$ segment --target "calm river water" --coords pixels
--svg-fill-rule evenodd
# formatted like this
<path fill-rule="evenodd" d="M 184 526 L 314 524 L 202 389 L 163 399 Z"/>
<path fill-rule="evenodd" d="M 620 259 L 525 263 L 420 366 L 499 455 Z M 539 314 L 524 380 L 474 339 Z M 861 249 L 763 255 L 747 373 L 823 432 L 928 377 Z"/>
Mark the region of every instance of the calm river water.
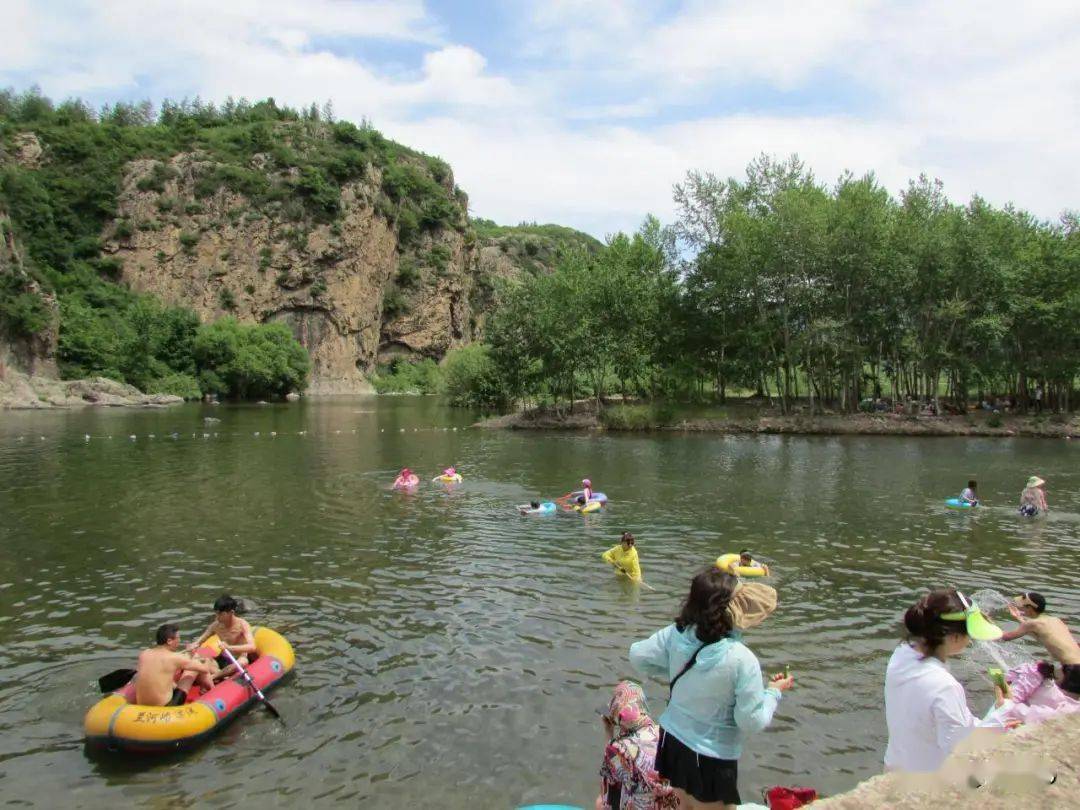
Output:
<path fill-rule="evenodd" d="M 790 664 L 797 681 L 769 730 L 753 739 L 741 762 L 741 787 L 747 801 L 769 784 L 807 784 L 836 793 L 879 771 L 884 747 L 883 674 L 902 610 L 928 584 L 1042 590 L 1054 611 L 1079 620 L 1080 446 L 1067 441 L 864 437 L 822 438 L 685 435 L 573 435 L 468 430 L 472 416 L 421 398 L 370 398 L 255 407 L 189 405 L 168 411 L 0 412 L 0 788 L 7 803 L 40 806 L 326 806 L 507 808 L 533 800 L 592 805 L 602 741 L 595 709 L 618 678 L 630 675 L 627 646 L 671 621 L 692 573 L 721 553 L 747 546 L 772 564 L 782 607 L 746 640 L 769 672 Z M 298 658 L 296 677 L 273 694 L 287 728 L 257 708 L 205 747 L 180 758 L 138 765 L 89 757 L 83 752 L 81 722 L 101 674 L 130 663 L 160 622 L 177 619 L 189 636 L 200 632 L 215 596 L 226 590 L 248 599 L 250 620 L 278 628 L 294 643 Z M 606 512 L 522 519 L 512 507 L 535 496 L 559 497 L 585 474 L 612 499 Z M 598 558 L 626 528 L 635 532 L 650 592 L 618 581 Z M 405 463 L 428 477 L 454 462 L 467 480 L 453 492 L 428 483 L 412 496 L 389 491 L 396 469 Z M 1024 522 L 1013 511 L 1022 483 L 1033 472 L 1047 478 L 1051 516 Z M 989 507 L 976 515 L 947 513 L 941 506 L 973 474 Z M 991 692 L 974 665 L 959 664 L 976 711 L 984 710 Z M 645 686 L 659 717 L 667 688 L 652 681 Z"/>

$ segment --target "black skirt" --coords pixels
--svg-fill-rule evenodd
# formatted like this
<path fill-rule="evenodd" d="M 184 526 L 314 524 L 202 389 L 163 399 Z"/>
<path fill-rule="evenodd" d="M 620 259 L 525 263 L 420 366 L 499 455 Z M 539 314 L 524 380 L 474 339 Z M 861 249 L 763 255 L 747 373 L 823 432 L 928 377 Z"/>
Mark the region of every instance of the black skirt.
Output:
<path fill-rule="evenodd" d="M 715 758 L 697 753 L 661 728 L 661 734 L 656 756 L 656 769 L 662 777 L 668 780 L 673 787 L 681 789 L 698 801 L 705 802 L 721 802 L 737 805 L 741 803 L 737 785 L 738 775 L 738 761 Z"/>

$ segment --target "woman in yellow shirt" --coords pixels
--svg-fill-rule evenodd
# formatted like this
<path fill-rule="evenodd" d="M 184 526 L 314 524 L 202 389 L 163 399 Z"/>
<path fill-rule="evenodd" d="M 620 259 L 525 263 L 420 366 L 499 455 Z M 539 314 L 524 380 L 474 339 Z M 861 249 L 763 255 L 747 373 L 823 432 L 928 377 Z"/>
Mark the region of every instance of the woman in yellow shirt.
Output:
<path fill-rule="evenodd" d="M 638 582 L 642 581 L 642 575 L 637 553 L 634 536 L 629 532 L 623 532 L 620 544 L 614 546 L 602 554 L 602 559 L 616 567 L 619 571 L 627 576 L 632 580 Z"/>

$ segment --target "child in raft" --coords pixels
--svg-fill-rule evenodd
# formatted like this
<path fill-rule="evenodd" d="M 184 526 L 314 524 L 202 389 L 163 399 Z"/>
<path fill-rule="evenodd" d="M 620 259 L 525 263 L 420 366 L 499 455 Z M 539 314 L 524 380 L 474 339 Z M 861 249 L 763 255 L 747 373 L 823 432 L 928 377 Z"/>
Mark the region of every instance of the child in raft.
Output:
<path fill-rule="evenodd" d="M 596 810 L 674 810 L 679 805 L 673 791 L 655 771 L 655 759 L 660 730 L 648 713 L 648 707 L 641 686 L 630 681 L 621 681 L 616 685 L 612 699 L 600 711 L 607 743 L 600 771 L 602 779 L 601 791 L 595 803 Z"/>
<path fill-rule="evenodd" d="M 1037 476 L 1031 476 L 1021 494 L 1019 510 L 1020 514 L 1027 517 L 1034 517 L 1041 512 L 1046 513 L 1048 509 L 1045 493 L 1043 488 L 1045 481 Z"/>
<path fill-rule="evenodd" d="M 736 577 L 711 566 L 693 577 L 688 595 L 674 623 L 630 647 L 630 664 L 642 675 L 668 679 L 670 691 L 668 707 L 658 721 L 661 729 L 655 768 L 673 786 L 683 808 L 723 806 L 734 809 L 740 802 L 738 787 L 738 763 L 745 735 L 768 727 L 784 691 L 793 687 L 793 677 L 776 674 L 765 688 L 757 657 L 741 642 L 741 631 L 758 625 L 772 613 L 777 603 L 776 590 L 761 583 L 741 583 Z"/>
<path fill-rule="evenodd" d="M 624 532 L 619 543 L 606 551 L 602 555 L 602 559 L 612 565 L 631 580 L 635 582 L 641 582 L 642 574 L 635 545 L 636 543 L 634 536 L 629 532 Z"/>
<path fill-rule="evenodd" d="M 593 497 L 593 491 L 590 479 L 584 478 L 586 479 L 582 479 L 582 489 L 577 491 L 571 492 L 570 496 L 574 498 L 578 504 L 585 504 Z"/>
<path fill-rule="evenodd" d="M 926 594 L 905 611 L 903 622 L 908 636 L 894 651 L 888 665 L 885 680 L 885 710 L 889 736 L 884 761 L 886 771 L 935 772 L 956 746 L 978 727 L 1001 727 L 999 719 L 979 721 L 969 709 L 964 688 L 948 670 L 947 660 L 965 651 L 971 640 L 995 640 L 1001 638 L 1002 631 L 987 620 L 976 605 L 954 589 L 936 589 Z M 1001 707 L 1006 699 L 999 686 L 995 686 L 996 706 Z"/>
<path fill-rule="evenodd" d="M 967 503 L 973 506 L 979 506 L 979 501 L 976 490 L 977 488 L 977 482 L 973 479 L 968 481 L 967 486 L 961 493 L 959 499 L 963 503 Z"/>
<path fill-rule="evenodd" d="M 461 479 L 454 466 L 449 466 L 448 468 L 444 469 L 442 473 L 434 478 L 432 482 L 448 482 L 447 479 L 452 479 L 455 483 Z"/>
<path fill-rule="evenodd" d="M 744 549 L 740 551 L 740 554 L 738 566 L 748 568 L 759 569 L 763 570 L 765 575 L 768 576 L 769 572 L 768 566 L 753 559 L 750 550 Z"/>

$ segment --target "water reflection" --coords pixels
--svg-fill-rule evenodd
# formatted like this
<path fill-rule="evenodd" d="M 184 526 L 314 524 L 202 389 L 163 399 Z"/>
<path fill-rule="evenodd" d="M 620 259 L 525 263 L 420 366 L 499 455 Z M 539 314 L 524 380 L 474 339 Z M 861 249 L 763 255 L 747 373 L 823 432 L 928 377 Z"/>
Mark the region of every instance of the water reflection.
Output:
<path fill-rule="evenodd" d="M 470 416 L 421 399 L 327 401 L 290 406 L 4 415 L 0 439 L 0 774 L 8 800 L 40 804 L 166 803 L 341 802 L 412 805 L 438 796 L 444 807 L 509 806 L 524 800 L 592 801 L 601 742 L 593 708 L 628 669 L 626 647 L 672 620 L 692 573 L 722 553 L 747 547 L 774 567 L 781 603 L 776 615 L 746 637 L 768 671 L 790 664 L 799 685 L 782 704 L 773 729 L 753 739 L 740 767 L 747 796 L 765 784 L 799 782 L 836 792 L 879 770 L 885 739 L 881 699 L 884 669 L 902 611 L 927 585 L 1040 590 L 1065 617 L 1080 613 L 1075 545 L 1080 516 L 1071 444 L 1049 441 L 828 437 L 598 436 L 467 431 Z M 290 722 L 286 730 L 256 709 L 211 744 L 187 756 L 142 766 L 88 759 L 81 750 L 81 721 L 98 675 L 128 663 L 158 622 L 176 619 L 189 634 L 202 628 L 213 598 L 226 589 L 253 601 L 252 620 L 282 629 L 298 651 L 297 677 L 272 698 Z M 612 500 L 608 510 L 587 516 L 520 517 L 512 507 L 533 498 L 561 496 L 587 474 Z M 615 577 L 598 557 L 626 529 L 634 530 L 649 591 Z M 1048 480 L 1052 512 L 1045 520 L 1023 521 L 1014 512 L 1019 488 L 1033 469 Z M 411 496 L 387 487 L 404 463 L 430 478 L 451 462 L 466 476 L 464 485 L 449 490 L 426 482 Z M 970 515 L 947 512 L 940 504 L 975 474 L 988 507 Z M 979 665 L 961 669 L 975 707 L 989 695 Z M 658 716 L 667 689 L 651 682 L 645 686 Z"/>

